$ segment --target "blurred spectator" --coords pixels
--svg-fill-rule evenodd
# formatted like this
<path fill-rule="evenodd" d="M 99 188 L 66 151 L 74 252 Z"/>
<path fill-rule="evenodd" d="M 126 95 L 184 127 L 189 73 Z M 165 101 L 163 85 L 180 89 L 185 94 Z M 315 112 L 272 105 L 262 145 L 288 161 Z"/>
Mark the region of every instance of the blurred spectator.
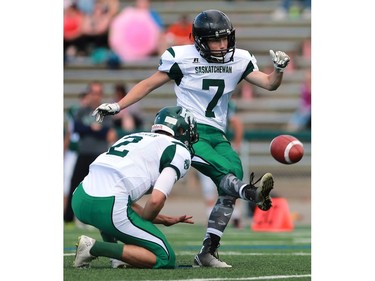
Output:
<path fill-rule="evenodd" d="M 299 107 L 292 117 L 287 126 L 287 131 L 298 131 L 311 128 L 311 70 L 307 70 L 305 74 L 305 78 L 301 88 L 301 92 L 300 96 Z"/>
<path fill-rule="evenodd" d="M 74 222 L 74 216 L 71 205 L 71 201 L 74 190 L 87 174 L 88 174 L 89 166 L 101 152 L 107 150 L 110 145 L 114 143 L 117 138 L 115 130 L 113 128 L 113 120 L 111 117 L 103 121 L 103 123 L 97 123 L 92 115 L 95 108 L 103 102 L 103 86 L 101 82 L 95 81 L 89 84 L 87 91 L 87 103 L 80 107 L 74 115 L 74 132 L 79 134 L 78 149 L 78 155 L 71 179 L 68 198 L 64 212 L 64 222 Z"/>
<path fill-rule="evenodd" d="M 311 18 L 311 0 L 281 0 L 280 3 L 279 7 L 276 9 L 272 15 L 272 18 L 275 20 L 294 19 L 297 19 L 301 17 L 303 19 L 310 20 Z"/>
<path fill-rule="evenodd" d="M 310 59 L 311 61 L 311 38 L 306 38 L 302 43 L 302 54 L 305 59 Z"/>
<path fill-rule="evenodd" d="M 95 3 L 97 0 L 75 0 L 77 6 L 80 11 L 85 14 L 89 14 L 93 13 L 94 9 Z"/>
<path fill-rule="evenodd" d="M 234 102 L 231 100 L 228 105 L 228 115 L 227 117 L 229 121 L 229 126 L 228 131 L 232 131 L 233 133 L 232 132 L 233 137 L 231 138 L 231 142 L 232 146 L 237 153 L 239 154 L 244 135 L 244 126 L 242 121 L 237 113 L 237 108 Z"/>
<path fill-rule="evenodd" d="M 76 4 L 71 0 L 65 0 L 64 3 L 63 29 L 64 49 L 64 61 L 68 60 L 68 59 L 76 56 L 77 52 L 83 52 L 85 48 L 84 43 L 82 36 L 82 25 L 84 16 L 82 12 L 78 9 Z"/>
<path fill-rule="evenodd" d="M 170 47 L 171 46 L 178 45 L 193 44 L 194 42 L 190 37 L 190 35 L 192 31 L 192 22 L 189 18 L 187 14 L 181 14 L 181 15 L 177 21 L 169 26 L 166 31 L 166 39 Z"/>
<path fill-rule="evenodd" d="M 78 154 L 78 145 L 79 135 L 74 130 L 74 118 L 79 108 L 87 105 L 87 95 L 86 91 L 79 94 L 79 103 L 73 105 L 69 107 L 65 115 L 64 132 L 64 158 L 63 156 L 64 164 L 63 172 L 64 174 L 64 210 L 68 200 L 70 189 L 70 183 L 72 175 Z"/>
<path fill-rule="evenodd" d="M 134 104 L 125 109 L 121 111 L 117 114 L 113 116 L 114 123 L 115 129 L 122 131 L 121 134 L 122 135 L 133 132 L 143 130 L 144 122 L 144 118 L 140 109 L 138 103 L 134 103 Z M 119 83 L 114 86 L 114 102 L 119 102 L 122 98 L 126 96 L 127 92 L 126 85 Z"/>
<path fill-rule="evenodd" d="M 164 25 L 162 19 L 155 9 L 150 8 L 150 0 L 136 0 L 134 6 L 125 7 L 114 19 L 110 29 L 110 33 L 109 42 L 112 49 L 121 59 L 123 62 L 144 60 L 151 56 L 158 55 L 165 51 L 166 43 Z"/>
<path fill-rule="evenodd" d="M 118 0 L 75 0 L 76 3 L 79 10 L 85 14 L 89 15 L 93 13 L 94 11 L 95 4 L 98 2 L 101 4 L 106 6 L 108 10 L 108 13 L 113 16 L 118 12 L 120 5 L 120 1 Z"/>
<path fill-rule="evenodd" d="M 244 80 L 242 80 L 239 84 L 232 97 L 235 98 L 239 98 L 245 100 L 251 100 L 254 98 L 255 94 L 254 88 L 252 84 L 248 83 Z"/>
<path fill-rule="evenodd" d="M 117 15 L 120 9 L 120 0 L 96 0 L 106 6 L 109 14 L 113 17 Z"/>
<path fill-rule="evenodd" d="M 78 56 L 92 56 L 94 62 L 102 62 L 106 60 L 109 55 L 110 51 L 108 39 L 110 25 L 119 8 L 119 0 L 107 0 L 81 1 L 65 0 L 64 7 L 64 61 L 68 62 Z"/>
<path fill-rule="evenodd" d="M 112 20 L 117 13 L 118 5 L 116 7 L 116 3 L 118 0 L 114 2 L 112 1 L 99 1 L 99 0 L 94 3 L 93 12 L 85 15 L 82 24 L 82 32 L 84 36 L 87 54 L 90 54 L 94 51 L 101 48 L 108 50 L 109 48 L 108 34 Z"/>
<path fill-rule="evenodd" d="M 164 30 L 165 26 L 163 19 L 157 11 L 151 7 L 151 0 L 136 0 L 135 3 L 135 7 L 139 9 L 148 10 L 150 14 L 155 22 L 159 27 L 162 30 Z"/>

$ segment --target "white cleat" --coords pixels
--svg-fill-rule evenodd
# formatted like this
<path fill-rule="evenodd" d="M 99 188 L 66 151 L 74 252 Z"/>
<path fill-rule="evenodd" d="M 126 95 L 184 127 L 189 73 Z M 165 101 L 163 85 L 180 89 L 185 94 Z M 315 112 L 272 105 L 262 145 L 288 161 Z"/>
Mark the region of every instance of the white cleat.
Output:
<path fill-rule="evenodd" d="M 220 260 L 216 257 L 210 253 L 200 253 L 196 255 L 194 259 L 194 264 L 195 266 L 204 267 L 226 268 L 228 268 L 232 267 L 232 266 Z"/>
<path fill-rule="evenodd" d="M 98 257 L 92 256 L 92 254 L 91 256 L 90 251 L 96 240 L 87 236 L 81 235 L 83 236 L 80 236 L 77 244 L 76 245 L 76 253 L 74 263 L 74 267 L 79 268 L 89 268 L 90 266 L 90 262 Z"/>
<path fill-rule="evenodd" d="M 126 268 L 127 264 L 124 262 L 120 260 L 114 259 L 110 259 L 111 263 L 111 267 L 114 268 Z"/>

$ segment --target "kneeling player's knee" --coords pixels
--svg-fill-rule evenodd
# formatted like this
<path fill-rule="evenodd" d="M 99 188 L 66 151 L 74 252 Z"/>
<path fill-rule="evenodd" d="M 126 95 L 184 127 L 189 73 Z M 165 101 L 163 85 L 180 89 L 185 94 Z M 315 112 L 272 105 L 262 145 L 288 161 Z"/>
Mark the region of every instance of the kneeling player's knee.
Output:
<path fill-rule="evenodd" d="M 157 256 L 156 264 L 155 264 L 154 268 L 169 268 L 167 269 L 175 268 L 176 266 L 176 256 L 173 250 L 171 249 L 169 249 L 169 253 L 165 252 L 162 254 Z"/>

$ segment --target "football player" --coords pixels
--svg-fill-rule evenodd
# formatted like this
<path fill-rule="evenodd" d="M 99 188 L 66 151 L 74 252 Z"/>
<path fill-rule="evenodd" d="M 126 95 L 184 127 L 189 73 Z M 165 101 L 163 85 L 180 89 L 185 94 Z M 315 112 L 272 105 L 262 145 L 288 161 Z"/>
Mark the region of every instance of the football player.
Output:
<path fill-rule="evenodd" d="M 80 236 L 77 246 L 74 266 L 79 268 L 89 267 L 92 260 L 100 256 L 111 258 L 112 267 L 128 264 L 134 267 L 143 268 L 176 268 L 176 258 L 173 250 L 163 234 L 153 223 L 169 226 L 179 223 L 193 223 L 192 216 L 185 215 L 179 216 L 168 216 L 159 214 L 176 181 L 183 177 L 191 166 L 191 158 L 194 152 L 192 146 L 198 139 L 196 122 L 191 112 L 179 106 L 162 108 L 156 116 L 150 132 L 143 132 L 127 135 L 121 138 L 106 151 L 97 157 L 90 166 L 88 174 L 75 190 L 72 199 L 72 207 L 75 215 L 82 222 L 93 226 L 99 229 L 104 242 L 96 240 L 84 235 Z M 151 194 L 144 207 L 136 203 L 144 194 Z"/>
<path fill-rule="evenodd" d="M 192 35 L 195 44 L 170 47 L 162 54 L 157 72 L 135 85 L 125 97 L 117 103 L 106 103 L 99 106 L 93 113 L 99 122 L 107 115 L 114 114 L 143 98 L 155 89 L 172 80 L 174 81 L 174 88 L 177 98 L 177 104 L 192 111 L 197 120 L 197 124 L 200 140 L 194 144 L 195 155 L 192 160 L 192 166 L 211 178 L 217 187 L 219 197 L 209 217 L 207 230 L 201 251 L 194 257 L 194 263 L 199 266 L 216 267 L 232 267 L 218 258 L 217 249 L 224 231 L 231 217 L 234 204 L 237 198 L 255 202 L 259 208 L 266 211 L 273 205 L 269 194 L 273 188 L 274 182 L 272 174 L 266 172 L 258 181 L 253 182 L 254 175 L 252 172 L 249 184 L 243 181 L 243 173 L 241 160 L 232 147 L 226 136 L 228 105 L 230 98 L 238 83 L 244 80 L 252 84 L 270 91 L 276 90 L 282 82 L 283 72 L 290 60 L 289 56 L 281 51 L 269 51 L 275 70 L 269 74 L 259 71 L 256 58 L 248 51 L 236 47 L 235 29 L 227 15 L 218 10 L 207 10 L 198 14 L 193 20 Z M 254 185 L 260 181 L 259 187 Z"/>

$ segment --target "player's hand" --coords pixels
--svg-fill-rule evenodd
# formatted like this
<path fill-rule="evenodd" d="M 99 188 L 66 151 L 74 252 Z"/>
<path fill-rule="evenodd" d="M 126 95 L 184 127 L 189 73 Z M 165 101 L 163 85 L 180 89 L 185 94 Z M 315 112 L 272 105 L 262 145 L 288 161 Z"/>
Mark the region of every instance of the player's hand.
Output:
<path fill-rule="evenodd" d="M 120 107 L 118 103 L 103 103 L 93 111 L 92 116 L 95 116 L 97 122 L 102 122 L 105 115 L 113 115 L 117 114 L 120 110 Z"/>
<path fill-rule="evenodd" d="M 275 68 L 276 69 L 280 72 L 283 72 L 290 60 L 290 57 L 284 52 L 280 51 L 276 51 L 276 53 L 272 50 L 269 51 L 269 52 Z"/>
<path fill-rule="evenodd" d="M 169 216 L 164 216 L 164 220 L 163 224 L 166 226 L 171 226 L 178 223 L 183 223 L 194 224 L 194 221 L 192 220 L 192 216 L 184 215 L 182 216 L 173 217 Z"/>

